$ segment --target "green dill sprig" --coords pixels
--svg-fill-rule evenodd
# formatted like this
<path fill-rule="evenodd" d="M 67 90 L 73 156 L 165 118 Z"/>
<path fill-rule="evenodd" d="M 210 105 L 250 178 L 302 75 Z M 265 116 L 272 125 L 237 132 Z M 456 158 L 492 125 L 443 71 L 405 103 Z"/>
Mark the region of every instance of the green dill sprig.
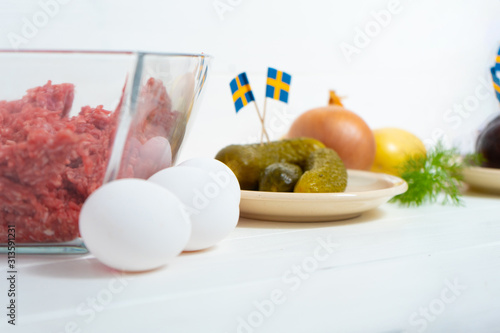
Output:
<path fill-rule="evenodd" d="M 400 166 L 400 175 L 408 184 L 408 190 L 404 193 L 393 198 L 390 202 L 397 202 L 405 206 L 420 206 L 425 203 L 436 203 L 441 195 L 443 204 L 463 205 L 460 189 L 463 179 L 463 169 L 469 165 L 477 165 L 481 163 L 482 159 L 480 155 L 476 154 L 472 154 L 468 155 L 464 158 L 460 156 L 458 149 L 454 148 L 445 148 L 441 142 L 438 142 L 434 148 L 425 155 L 410 158 Z"/>

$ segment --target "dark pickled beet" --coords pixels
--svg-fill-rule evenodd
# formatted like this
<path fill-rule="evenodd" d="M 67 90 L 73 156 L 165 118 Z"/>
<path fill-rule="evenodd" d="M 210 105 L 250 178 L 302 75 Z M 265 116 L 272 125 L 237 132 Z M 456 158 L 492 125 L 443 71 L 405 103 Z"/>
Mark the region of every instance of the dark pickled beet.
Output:
<path fill-rule="evenodd" d="M 476 144 L 476 152 L 482 154 L 485 160 L 482 165 L 483 167 L 494 168 L 500 168 L 500 116 L 498 116 L 491 121 L 490 121 L 483 131 L 479 135 Z"/>

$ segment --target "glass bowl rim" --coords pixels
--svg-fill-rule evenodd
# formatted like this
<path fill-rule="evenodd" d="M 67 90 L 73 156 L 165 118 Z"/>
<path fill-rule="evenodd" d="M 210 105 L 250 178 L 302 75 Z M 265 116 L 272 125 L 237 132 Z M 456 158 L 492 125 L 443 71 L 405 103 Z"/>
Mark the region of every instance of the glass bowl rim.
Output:
<path fill-rule="evenodd" d="M 20 50 L 4 49 L 0 49 L 0 54 L 18 53 L 23 54 L 27 54 L 31 53 L 34 54 L 93 54 L 100 55 L 98 54 L 107 55 L 153 55 L 160 56 L 183 57 L 196 57 L 213 58 L 212 55 L 203 53 L 173 52 L 150 51 L 130 50 L 67 50 L 63 49 L 59 50 L 53 49 L 26 49 Z"/>

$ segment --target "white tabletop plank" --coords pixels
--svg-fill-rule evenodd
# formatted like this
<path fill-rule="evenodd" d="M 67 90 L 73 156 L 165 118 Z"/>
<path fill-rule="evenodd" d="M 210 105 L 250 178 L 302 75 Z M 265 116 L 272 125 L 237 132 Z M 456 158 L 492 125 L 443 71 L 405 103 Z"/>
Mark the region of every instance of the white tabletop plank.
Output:
<path fill-rule="evenodd" d="M 120 274 L 100 264 L 92 255 L 78 256 L 19 256 L 18 261 L 19 273 L 18 324 L 14 330 L 2 322 L 2 331 L 31 332 L 290 332 L 498 332 L 500 302 L 500 197 L 476 194 L 465 197 L 465 207 L 429 205 L 418 208 L 405 208 L 389 203 L 352 220 L 322 223 L 282 223 L 241 219 L 237 228 L 230 236 L 215 247 L 205 251 L 183 254 L 163 269 L 137 274 Z"/>

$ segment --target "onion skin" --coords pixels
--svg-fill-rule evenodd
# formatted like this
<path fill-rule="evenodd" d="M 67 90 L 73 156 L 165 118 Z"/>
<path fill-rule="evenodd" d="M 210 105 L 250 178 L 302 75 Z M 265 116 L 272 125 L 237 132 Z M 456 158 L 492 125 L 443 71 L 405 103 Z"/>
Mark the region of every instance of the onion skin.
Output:
<path fill-rule="evenodd" d="M 336 151 L 348 169 L 369 170 L 374 162 L 376 145 L 373 132 L 363 119 L 354 113 L 346 109 L 339 103 L 335 103 L 335 105 L 317 108 L 307 111 L 298 117 L 293 123 L 289 130 L 287 137 L 291 138 L 300 137 L 308 137 L 316 139 L 322 142 L 327 147 Z"/>

